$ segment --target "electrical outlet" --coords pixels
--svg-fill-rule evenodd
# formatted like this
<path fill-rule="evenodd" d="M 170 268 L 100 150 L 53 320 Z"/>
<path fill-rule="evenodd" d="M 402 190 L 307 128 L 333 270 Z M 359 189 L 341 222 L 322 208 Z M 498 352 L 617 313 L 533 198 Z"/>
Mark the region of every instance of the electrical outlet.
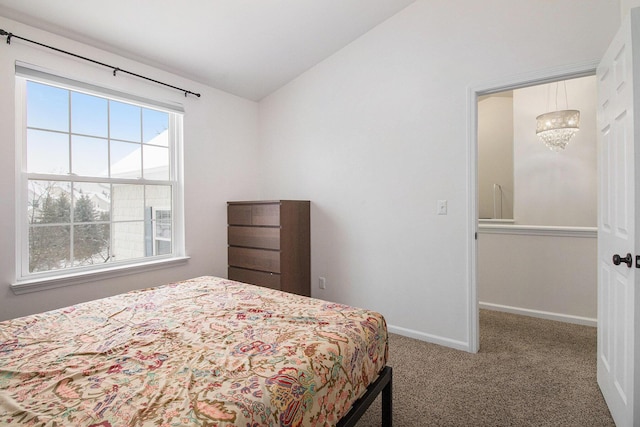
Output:
<path fill-rule="evenodd" d="M 437 214 L 440 215 L 447 215 L 447 200 L 438 200 L 437 205 Z"/>
<path fill-rule="evenodd" d="M 318 282 L 319 288 L 322 289 L 326 289 L 326 279 L 323 277 L 319 277 Z"/>

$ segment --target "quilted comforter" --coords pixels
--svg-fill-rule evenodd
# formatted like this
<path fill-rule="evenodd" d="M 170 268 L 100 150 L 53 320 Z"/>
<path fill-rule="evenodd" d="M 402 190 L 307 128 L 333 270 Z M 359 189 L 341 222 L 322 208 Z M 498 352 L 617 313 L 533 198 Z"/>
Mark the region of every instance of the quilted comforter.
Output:
<path fill-rule="evenodd" d="M 387 362 L 387 332 L 384 318 L 375 312 L 212 277 L 199 278 L 128 293 L 31 316 L 0 322 L 0 425 L 113 427 L 120 426 L 334 426 L 377 376 Z"/>

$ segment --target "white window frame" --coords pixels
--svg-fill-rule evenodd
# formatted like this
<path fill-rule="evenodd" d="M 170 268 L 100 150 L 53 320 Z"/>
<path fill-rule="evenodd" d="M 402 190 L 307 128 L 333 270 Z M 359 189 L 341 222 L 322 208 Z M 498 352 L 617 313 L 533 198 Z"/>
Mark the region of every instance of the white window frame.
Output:
<path fill-rule="evenodd" d="M 19 294 L 98 280 L 173 266 L 184 263 L 190 258 L 185 255 L 184 218 L 183 159 L 183 112 L 182 107 L 155 101 L 55 75 L 37 69 L 16 64 L 16 226 L 16 280 L 11 286 L 14 293 Z M 172 229 L 173 251 L 170 255 L 155 255 L 148 257 L 113 262 L 107 264 L 75 267 L 52 271 L 29 273 L 29 227 L 27 211 L 29 179 L 50 180 L 61 177 L 57 175 L 26 173 L 26 138 L 27 122 L 26 88 L 28 80 L 65 89 L 168 112 L 171 123 L 169 127 L 174 133 L 169 137 L 170 163 L 170 176 L 168 181 L 117 178 L 99 179 L 72 176 L 65 176 L 65 180 L 77 182 L 93 182 L 108 181 L 112 183 L 162 185 L 169 185 L 172 189 Z"/>

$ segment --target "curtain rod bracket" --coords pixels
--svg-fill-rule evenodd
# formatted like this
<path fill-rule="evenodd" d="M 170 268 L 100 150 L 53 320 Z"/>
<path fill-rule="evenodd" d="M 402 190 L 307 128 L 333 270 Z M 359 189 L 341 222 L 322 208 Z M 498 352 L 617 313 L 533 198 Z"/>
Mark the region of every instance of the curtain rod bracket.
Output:
<path fill-rule="evenodd" d="M 6 43 L 9 44 L 11 43 L 11 39 L 13 35 L 13 34 L 2 29 L 0 29 L 0 35 L 2 36 L 6 36 Z"/>

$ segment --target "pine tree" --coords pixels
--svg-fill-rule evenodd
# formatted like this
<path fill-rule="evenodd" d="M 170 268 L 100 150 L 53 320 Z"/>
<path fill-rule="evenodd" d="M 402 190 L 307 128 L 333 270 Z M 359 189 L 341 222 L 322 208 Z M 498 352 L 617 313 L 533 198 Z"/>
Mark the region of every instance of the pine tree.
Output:
<path fill-rule="evenodd" d="M 56 187 L 52 186 L 46 189 L 37 204 L 39 212 L 35 215 L 30 228 L 29 243 L 29 268 L 31 272 L 54 270 L 70 266 L 71 258 L 70 248 L 71 214 L 71 205 L 68 195 L 63 191 L 55 198 Z M 110 228 L 109 224 L 95 222 L 109 221 L 109 214 L 97 211 L 89 196 L 85 194 L 75 200 L 73 212 L 74 221 L 73 256 L 75 265 L 83 265 L 106 261 L 109 256 Z"/>
<path fill-rule="evenodd" d="M 29 243 L 29 271 L 44 271 L 62 268 L 68 265 L 70 261 L 70 214 L 71 208 L 69 199 L 65 193 L 56 198 L 51 194 L 54 187 L 49 187 L 42 198 L 40 213 L 33 224 L 52 224 L 48 225 L 33 226 L 30 228 Z"/>
<path fill-rule="evenodd" d="M 97 214 L 95 208 L 88 195 L 83 195 L 75 201 L 74 212 L 74 223 L 79 223 L 92 222 L 96 220 Z"/>
<path fill-rule="evenodd" d="M 81 265 L 94 263 L 97 255 L 103 260 L 107 257 L 101 254 L 108 246 L 108 231 L 108 224 L 87 224 L 95 221 L 100 218 L 104 218 L 104 215 L 99 215 L 93 203 L 88 195 L 83 195 L 76 199 L 74 209 L 74 223 L 79 225 L 74 225 L 74 262 Z"/>
<path fill-rule="evenodd" d="M 57 197 L 55 204 L 55 212 L 57 216 L 58 220 L 55 222 L 64 223 L 70 223 L 71 206 L 68 195 L 63 192 Z"/>

